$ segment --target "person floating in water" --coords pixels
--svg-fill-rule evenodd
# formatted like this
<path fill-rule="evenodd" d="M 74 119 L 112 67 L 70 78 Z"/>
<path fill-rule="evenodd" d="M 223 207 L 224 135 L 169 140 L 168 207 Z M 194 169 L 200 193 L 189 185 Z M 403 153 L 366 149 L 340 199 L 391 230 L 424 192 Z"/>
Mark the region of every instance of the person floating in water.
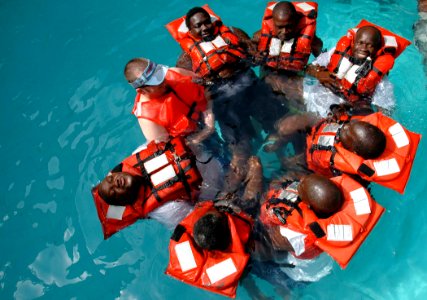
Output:
<path fill-rule="evenodd" d="M 171 22 L 166 26 L 173 37 L 178 41 L 184 52 L 178 60 L 177 66 L 192 70 L 202 78 L 204 84 L 208 83 L 207 92 L 213 101 L 213 108 L 214 114 L 220 128 L 221 136 L 226 143 L 231 163 L 226 179 L 225 191 L 230 192 L 236 191 L 246 176 L 248 170 L 247 165 L 248 160 L 252 153 L 251 140 L 256 134 L 251 122 L 251 103 L 256 102 L 257 78 L 254 72 L 250 67 L 248 56 L 252 43 L 249 37 L 242 30 L 232 27 L 226 27 L 221 20 L 206 4 L 202 7 L 195 7 L 189 10 L 186 15 Z"/>
<path fill-rule="evenodd" d="M 323 44 L 322 40 L 316 36 L 317 3 L 313 2 L 294 2 L 282 1 L 280 2 L 269 2 L 265 11 L 262 22 L 262 28 L 254 34 L 253 39 L 257 46 L 258 53 L 256 59 L 261 66 L 261 76 L 272 88 L 276 92 L 284 95 L 287 101 L 291 101 L 296 108 L 302 110 L 303 101 L 302 88 L 302 75 L 311 54 L 317 57 L 321 53 Z"/>
<path fill-rule="evenodd" d="M 394 105 L 392 88 L 390 84 L 381 87 L 384 91 L 378 88 L 378 93 L 374 93 L 383 79 L 393 67 L 395 60 L 410 43 L 409 41 L 381 27 L 363 20 L 354 28 L 349 30 L 347 34 L 339 40 L 336 47 L 323 54 L 308 67 L 306 73 L 318 79 L 321 84 L 340 97 L 334 97 L 320 91 L 315 85 L 309 90 L 304 89 L 308 95 L 306 101 L 308 111 L 318 112 L 321 116 L 325 116 L 331 104 L 337 104 L 345 100 L 356 106 L 369 107 L 371 103 L 387 111 L 392 109 Z"/>
<path fill-rule="evenodd" d="M 175 229 L 170 240 L 169 251 L 169 263 L 165 273 L 184 282 L 210 291 L 234 298 L 239 280 L 242 276 L 250 257 L 251 234 L 255 215 L 258 209 L 262 191 L 262 167 L 258 158 L 253 156 L 249 160 L 249 169 L 245 187 L 243 193 L 230 194 L 218 201 L 205 201 L 197 203 L 193 212 L 188 215 Z"/>
<path fill-rule="evenodd" d="M 309 128 L 306 138 L 306 153 L 299 155 L 299 165 L 305 160 L 309 169 L 315 172 L 328 176 L 344 173 L 357 175 L 364 180 L 377 183 L 403 193 L 408 181 L 421 136 L 406 129 L 401 124 L 379 112 L 362 116 L 350 116 L 342 107 L 336 107 L 334 115 L 315 124 L 317 120 L 308 114 L 285 118 L 278 123 L 278 131 L 282 138 L 285 138 L 296 130 L 303 130 Z M 288 163 L 294 164 L 298 159 L 290 159 Z"/>
<path fill-rule="evenodd" d="M 176 225 L 191 209 L 192 205 L 183 202 L 193 203 L 197 199 L 202 178 L 196 166 L 195 157 L 182 138 L 175 138 L 167 142 L 151 142 L 142 150 L 128 157 L 110 171 L 106 177 L 96 186 L 92 189 L 92 193 L 97 211 L 102 226 L 105 240 L 113 234 L 137 221 L 138 219 L 152 217 L 163 223 Z M 168 206 L 167 209 L 160 210 L 161 206 Z M 156 215 L 152 214 L 157 210 Z M 171 200 L 175 203 L 170 204 Z"/>
<path fill-rule="evenodd" d="M 144 58 L 134 58 L 127 63 L 124 70 L 124 75 L 131 86 L 136 90 L 137 94 L 132 113 L 137 117 L 142 131 L 148 142 L 153 140 L 162 141 L 167 141 L 170 137 L 185 136 L 192 135 L 187 139 L 190 143 L 195 145 L 201 142 L 210 136 L 214 131 L 214 116 L 210 105 L 205 96 L 204 88 L 194 82 L 195 74 L 187 70 L 178 68 L 169 68 L 163 65 L 159 65 L 154 62 Z M 204 125 L 203 129 L 199 128 L 199 122 L 203 121 Z"/>
<path fill-rule="evenodd" d="M 283 267 L 282 270 L 289 276 L 297 280 L 308 281 L 318 281 L 320 274 L 313 274 L 308 270 L 316 264 L 316 259 L 323 251 L 330 255 L 342 268 L 346 267 L 353 256 L 376 224 L 384 210 L 381 206 L 372 199 L 368 191 L 362 185 L 346 175 L 339 176 L 329 179 L 317 174 L 312 174 L 303 177 L 299 180 L 283 182 L 271 186 L 270 190 L 266 193 L 264 201 L 261 208 L 260 219 L 266 230 L 271 242 L 274 257 L 276 251 L 289 251 L 293 256 L 288 258 L 289 263 L 295 264 L 295 268 Z M 319 269 L 322 276 L 327 275 L 330 270 L 330 265 L 328 270 Z M 300 264 L 301 260 L 306 262 Z M 311 260 L 309 264 L 307 260 Z"/>

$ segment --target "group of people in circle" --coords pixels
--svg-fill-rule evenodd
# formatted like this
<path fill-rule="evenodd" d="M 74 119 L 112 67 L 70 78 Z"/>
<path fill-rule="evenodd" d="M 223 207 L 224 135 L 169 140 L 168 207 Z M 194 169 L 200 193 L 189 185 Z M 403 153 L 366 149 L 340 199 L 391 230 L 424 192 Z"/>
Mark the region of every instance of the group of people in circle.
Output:
<path fill-rule="evenodd" d="M 183 49 L 175 67 L 164 66 L 146 58 L 133 58 L 126 64 L 123 75 L 136 92 L 133 110 L 147 142 L 110 171 L 104 179 L 91 190 L 105 239 L 140 219 L 153 218 L 173 229 L 169 245 L 169 262 L 165 273 L 191 285 L 234 298 L 238 283 L 250 265 L 255 265 L 259 275 L 268 277 L 265 268 L 276 268 L 279 275 L 294 281 L 306 282 L 318 280 L 329 272 L 332 266 L 329 260 L 319 259 L 324 251 L 344 269 L 378 221 L 385 209 L 371 197 L 367 186 L 373 182 L 403 193 L 408 181 L 420 138 L 419 134 L 413 133 L 388 116 L 393 106 L 393 93 L 386 78 L 396 59 L 411 42 L 388 30 L 364 20 L 345 34 L 330 51 L 323 50 L 323 42 L 316 34 L 317 2 L 268 2 L 259 30 L 251 38 L 243 30 L 228 26 L 207 6 L 191 8 L 186 15 L 168 23 L 166 28 Z M 261 161 L 257 155 L 260 151 L 276 153 L 281 165 L 270 180 L 264 177 Z M 293 155 L 284 155 L 284 149 L 290 147 Z M 259 76 L 253 70 L 254 65 L 260 67 Z M 316 58 L 309 63 L 311 54 Z"/>

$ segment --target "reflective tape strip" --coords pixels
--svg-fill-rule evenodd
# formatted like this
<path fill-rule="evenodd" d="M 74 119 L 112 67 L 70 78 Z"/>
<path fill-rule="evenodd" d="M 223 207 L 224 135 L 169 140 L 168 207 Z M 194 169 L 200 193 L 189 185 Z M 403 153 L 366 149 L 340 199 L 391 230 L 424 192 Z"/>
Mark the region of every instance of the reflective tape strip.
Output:
<path fill-rule="evenodd" d="M 388 130 L 397 146 L 399 148 L 406 146 L 409 144 L 409 139 L 401 124 L 397 123 L 392 126 Z"/>
<path fill-rule="evenodd" d="M 349 61 L 350 60 L 346 57 L 343 57 L 339 66 L 336 76 L 338 79 L 342 79 L 351 67 L 352 65 L 353 67 L 353 63 Z"/>
<path fill-rule="evenodd" d="M 169 164 L 166 154 L 163 154 L 159 156 L 149 160 L 144 163 L 144 167 L 149 174 L 158 169 L 168 164 Z"/>
<path fill-rule="evenodd" d="M 232 259 L 230 258 L 229 258 L 213 266 L 206 269 L 206 272 L 208 276 L 211 283 L 212 284 L 214 284 L 230 275 L 231 275 L 237 272 L 237 269 Z"/>
<path fill-rule="evenodd" d="M 344 77 L 345 77 L 346 80 L 352 84 L 355 82 L 356 78 L 359 75 L 356 72 L 356 70 L 361 66 L 357 65 L 352 65 L 346 73 Z"/>
<path fill-rule="evenodd" d="M 329 135 L 323 135 L 321 136 L 320 136 L 317 144 L 319 145 L 326 146 L 333 146 L 335 142 L 335 136 Z"/>
<path fill-rule="evenodd" d="M 334 123 L 329 123 L 331 124 L 327 124 L 322 130 L 322 132 L 327 133 L 325 132 L 336 133 L 340 127 L 342 127 L 342 124 Z"/>
<path fill-rule="evenodd" d="M 141 102 L 137 102 L 136 107 L 136 111 L 135 109 L 134 115 L 137 117 L 141 116 L 142 109 L 141 104 Z"/>
<path fill-rule="evenodd" d="M 227 44 L 223 38 L 219 35 L 212 41 L 213 44 L 216 48 L 220 48 L 226 46 L 227 46 Z"/>
<path fill-rule="evenodd" d="M 305 2 L 301 3 L 296 4 L 296 6 L 297 6 L 305 12 L 312 11 L 310 10 L 316 9 L 313 6 Z"/>
<path fill-rule="evenodd" d="M 272 56 L 278 56 L 280 55 L 281 47 L 281 43 L 280 39 L 274 38 L 272 38 L 270 44 L 269 51 L 269 55 Z"/>
<path fill-rule="evenodd" d="M 157 172 L 150 176 L 152 177 L 151 178 L 152 184 L 155 186 L 159 185 L 159 184 L 171 179 L 175 177 L 176 175 L 175 171 L 172 165 L 170 165 Z"/>
<path fill-rule="evenodd" d="M 178 30 L 178 32 L 185 33 L 187 33 L 189 31 L 188 27 L 187 27 L 185 22 L 185 18 L 182 18 L 182 22 L 179 27 Z"/>
<path fill-rule="evenodd" d="M 183 272 L 196 268 L 197 266 L 194 255 L 191 248 L 189 241 L 186 241 L 175 245 L 175 252 L 182 271 Z"/>
<path fill-rule="evenodd" d="M 384 176 L 400 172 L 400 168 L 395 158 L 391 158 L 393 159 L 379 161 L 375 161 L 373 164 L 376 172 L 378 176 Z"/>
<path fill-rule="evenodd" d="M 295 253 L 297 256 L 302 254 L 305 250 L 305 239 L 307 235 L 291 230 L 290 229 L 283 226 L 280 226 L 280 233 L 283 237 L 287 238 L 289 242 L 293 248 Z"/>
<path fill-rule="evenodd" d="M 298 198 L 298 195 L 293 192 L 287 190 L 283 190 L 279 195 L 278 198 L 281 199 L 286 199 L 292 202 L 296 202 Z"/>
<path fill-rule="evenodd" d="M 214 44 L 213 46 L 212 42 L 203 42 L 199 44 L 202 49 L 205 53 L 208 53 L 215 49 Z"/>
<path fill-rule="evenodd" d="M 353 240 L 352 231 L 352 226 L 350 225 L 341 225 L 329 224 L 327 227 L 327 240 L 332 241 L 351 241 Z"/>
<path fill-rule="evenodd" d="M 110 219 L 122 220 L 123 214 L 126 208 L 125 206 L 121 206 L 109 205 L 106 216 L 109 220 Z"/>
<path fill-rule="evenodd" d="M 294 39 L 291 39 L 287 41 L 284 41 L 283 46 L 281 48 L 281 52 L 284 53 L 290 53 L 292 49 L 292 47 L 294 43 Z"/>
<path fill-rule="evenodd" d="M 384 40 L 385 47 L 392 47 L 397 48 L 398 46 L 398 44 L 396 38 L 393 36 L 389 36 L 385 35 L 383 36 Z"/>
<path fill-rule="evenodd" d="M 359 188 L 350 192 L 350 195 L 353 201 L 354 206 L 356 213 L 356 215 L 359 215 L 370 214 L 371 212 L 368 195 L 366 193 L 365 189 L 362 187 Z"/>

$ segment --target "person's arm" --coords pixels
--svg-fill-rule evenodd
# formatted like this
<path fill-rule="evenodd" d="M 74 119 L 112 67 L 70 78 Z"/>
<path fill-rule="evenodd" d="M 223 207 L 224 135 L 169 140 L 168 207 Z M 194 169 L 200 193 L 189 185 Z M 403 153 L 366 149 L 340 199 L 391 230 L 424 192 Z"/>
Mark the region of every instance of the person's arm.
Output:
<path fill-rule="evenodd" d="M 194 145 L 196 145 L 200 143 L 210 136 L 215 130 L 215 117 L 212 108 L 212 101 L 208 101 L 207 108 L 203 113 L 204 128 L 198 132 L 195 133 L 191 135 L 187 138 L 188 143 Z"/>
<path fill-rule="evenodd" d="M 182 52 L 177 61 L 176 66 L 177 67 L 185 69 L 192 71 L 192 62 L 191 58 L 189 54 L 185 52 Z"/>
<path fill-rule="evenodd" d="M 323 42 L 316 34 L 313 38 L 313 40 L 311 46 L 312 52 L 315 57 L 319 56 L 322 52 L 323 44 Z"/>
<path fill-rule="evenodd" d="M 282 136 L 288 136 L 295 133 L 299 130 L 302 130 L 308 127 L 312 127 L 319 121 L 319 117 L 315 114 L 310 112 L 298 115 L 288 116 L 278 120 L 275 126 L 279 135 Z"/>
<path fill-rule="evenodd" d="M 167 131 L 164 127 L 157 124 L 149 120 L 142 118 L 138 118 L 138 121 L 143 134 L 148 142 L 150 142 L 154 140 L 159 141 L 165 142 L 169 140 L 169 135 Z"/>

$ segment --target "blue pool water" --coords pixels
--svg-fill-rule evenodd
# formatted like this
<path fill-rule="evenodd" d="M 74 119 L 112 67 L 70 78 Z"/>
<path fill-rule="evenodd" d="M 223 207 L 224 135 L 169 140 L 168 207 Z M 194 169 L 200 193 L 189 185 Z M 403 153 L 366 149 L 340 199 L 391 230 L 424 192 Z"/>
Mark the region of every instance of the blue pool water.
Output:
<path fill-rule="evenodd" d="M 0 230 L 1 244 L 0 267 L 0 299 L 94 299 L 219 299 L 223 298 L 188 286 L 163 275 L 167 260 L 167 246 L 170 233 L 166 229 L 152 221 L 139 222 L 104 242 L 90 191 L 91 187 L 116 163 L 144 141 L 136 121 L 131 114 L 134 93 L 124 80 L 122 73 L 123 66 L 131 57 L 144 56 L 172 66 L 181 51 L 162 25 L 183 14 L 192 6 L 201 5 L 206 1 L 138 1 L 39 1 L 0 1 L 0 86 L 2 106 L 0 112 L 1 136 L 0 149 L 2 176 L 0 187 Z M 423 168 L 427 147 L 423 138 L 405 196 L 375 185 L 373 192 L 378 202 L 387 208 L 385 214 L 345 271 L 335 265 L 332 274 L 316 283 L 295 289 L 289 295 L 293 299 L 427 299 L 427 221 L 426 202 L 427 186 Z M 416 0 L 371 0 L 323 0 L 319 2 L 318 34 L 330 48 L 345 31 L 364 17 L 413 41 L 412 25 L 417 21 Z M 427 137 L 426 120 L 427 107 L 426 76 L 421 65 L 421 55 L 412 44 L 398 59 L 390 77 L 394 84 L 398 107 L 393 116 L 410 129 Z M 227 24 L 243 28 L 250 34 L 258 29 L 266 1 L 227 1 L 208 1 Z M 265 296 L 278 298 L 273 286 L 257 278 L 256 283 Z M 251 299 L 245 288 L 239 287 L 237 299 Z"/>

